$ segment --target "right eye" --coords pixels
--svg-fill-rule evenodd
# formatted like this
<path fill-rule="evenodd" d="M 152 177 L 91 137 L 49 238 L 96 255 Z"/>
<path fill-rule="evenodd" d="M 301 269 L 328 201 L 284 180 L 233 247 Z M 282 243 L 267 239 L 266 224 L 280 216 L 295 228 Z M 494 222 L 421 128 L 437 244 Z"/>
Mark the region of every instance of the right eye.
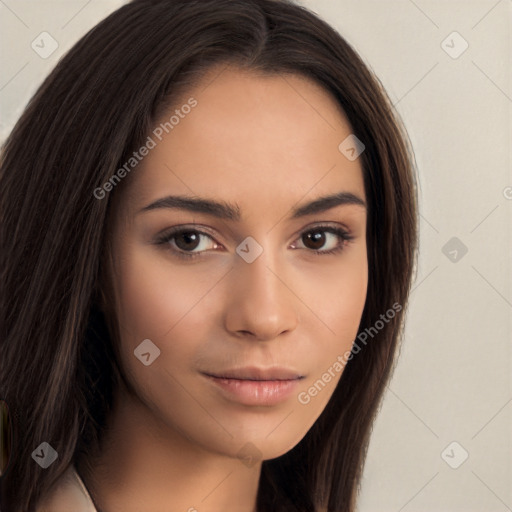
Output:
<path fill-rule="evenodd" d="M 165 249 L 175 253 L 178 257 L 189 258 L 198 257 L 204 252 L 210 249 L 217 249 L 219 246 L 208 233 L 195 229 L 182 227 L 178 227 L 167 231 L 158 237 L 155 244 L 166 246 Z M 212 240 L 214 247 L 207 248 L 207 246 L 207 240 Z"/>

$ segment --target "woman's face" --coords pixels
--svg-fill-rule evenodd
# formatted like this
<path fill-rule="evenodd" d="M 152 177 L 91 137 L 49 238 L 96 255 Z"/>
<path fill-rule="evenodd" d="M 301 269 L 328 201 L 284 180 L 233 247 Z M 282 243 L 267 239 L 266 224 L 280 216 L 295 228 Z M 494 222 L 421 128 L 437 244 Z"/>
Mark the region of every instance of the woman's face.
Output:
<path fill-rule="evenodd" d="M 233 457 L 271 459 L 288 451 L 302 439 L 325 407 L 339 381 L 347 355 L 356 336 L 366 298 L 367 284 L 366 211 L 363 175 L 359 158 L 347 158 L 338 146 L 351 134 L 351 127 L 333 99 L 319 86 L 299 76 L 261 76 L 231 68 L 216 69 L 168 112 L 150 136 L 147 153 L 132 171 L 121 199 L 113 240 L 116 313 L 119 325 L 121 368 L 135 393 L 141 423 L 152 423 L 162 433 L 209 451 Z M 324 196 L 339 196 L 322 202 L 315 203 Z"/>

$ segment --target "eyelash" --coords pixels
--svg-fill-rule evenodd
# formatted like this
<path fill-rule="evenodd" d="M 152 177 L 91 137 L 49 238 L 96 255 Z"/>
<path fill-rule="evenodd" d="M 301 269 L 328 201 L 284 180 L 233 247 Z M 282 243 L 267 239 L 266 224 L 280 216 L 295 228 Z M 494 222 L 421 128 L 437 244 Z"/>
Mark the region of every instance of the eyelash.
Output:
<path fill-rule="evenodd" d="M 334 249 L 324 250 L 305 249 L 317 256 L 336 254 L 342 251 L 347 243 L 355 238 L 347 231 L 341 228 L 323 225 L 317 225 L 302 232 L 299 237 L 300 238 L 305 234 L 318 231 L 331 233 L 337 235 L 341 240 L 341 244 Z M 164 245 L 169 243 L 177 234 L 184 233 L 192 233 L 206 236 L 213 240 L 213 237 L 209 234 L 203 231 L 193 228 L 180 227 L 176 228 L 173 228 L 159 236 L 155 241 L 155 245 Z M 191 259 L 201 257 L 205 251 L 191 252 L 187 252 L 180 249 L 173 248 L 167 249 L 172 252 L 177 256 L 184 259 Z"/>

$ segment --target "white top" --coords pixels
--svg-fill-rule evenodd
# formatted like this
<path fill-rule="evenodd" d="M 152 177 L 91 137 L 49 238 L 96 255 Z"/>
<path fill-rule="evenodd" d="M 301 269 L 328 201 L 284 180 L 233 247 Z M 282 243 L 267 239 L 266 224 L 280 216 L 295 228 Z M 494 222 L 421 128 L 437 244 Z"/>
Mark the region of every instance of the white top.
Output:
<path fill-rule="evenodd" d="M 66 471 L 50 490 L 43 500 L 37 507 L 36 512 L 97 512 L 92 500 L 83 482 L 76 471 L 73 465 L 70 465 Z"/>

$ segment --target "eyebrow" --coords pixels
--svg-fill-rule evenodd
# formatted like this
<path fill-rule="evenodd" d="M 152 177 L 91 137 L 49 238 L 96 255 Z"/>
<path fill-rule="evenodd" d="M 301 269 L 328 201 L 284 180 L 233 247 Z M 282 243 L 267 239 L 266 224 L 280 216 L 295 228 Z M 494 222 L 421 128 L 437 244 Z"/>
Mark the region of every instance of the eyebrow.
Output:
<path fill-rule="evenodd" d="M 137 213 L 145 212 L 158 209 L 181 209 L 193 212 L 208 214 L 221 219 L 236 221 L 241 220 L 241 213 L 239 205 L 210 199 L 197 197 L 172 195 L 161 198 L 142 208 Z M 341 192 L 334 194 L 320 197 L 312 201 L 301 206 L 295 207 L 291 210 L 290 218 L 294 219 L 314 214 L 323 212 L 338 206 L 351 205 L 361 206 L 366 209 L 367 206 L 364 200 L 358 196 L 350 192 Z"/>

